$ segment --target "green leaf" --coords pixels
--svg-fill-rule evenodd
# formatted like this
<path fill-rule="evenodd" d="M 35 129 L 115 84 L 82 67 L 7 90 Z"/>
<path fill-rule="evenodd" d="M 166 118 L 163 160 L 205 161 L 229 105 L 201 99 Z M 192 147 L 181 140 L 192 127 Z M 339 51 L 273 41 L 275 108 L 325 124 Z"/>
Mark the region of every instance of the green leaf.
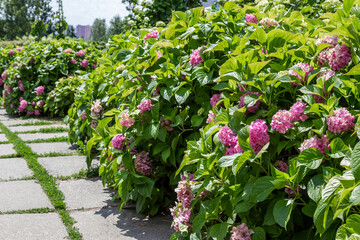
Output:
<path fill-rule="evenodd" d="M 193 225 L 193 232 L 200 232 L 200 231 L 202 227 L 205 223 L 206 217 L 205 213 L 199 213 L 201 214 L 197 214 L 197 215 L 194 219 L 192 223 Z"/>
<path fill-rule="evenodd" d="M 136 185 L 136 188 L 139 193 L 143 196 L 149 198 L 151 197 L 151 193 L 152 193 L 155 182 L 154 180 L 149 179 L 149 180 L 144 183 L 145 184 Z"/>
<path fill-rule="evenodd" d="M 355 66 L 347 73 L 343 75 L 360 75 L 360 64 L 359 64 Z"/>
<path fill-rule="evenodd" d="M 343 9 L 346 16 L 346 17 L 349 16 L 350 12 L 352 7 L 355 2 L 355 0 L 344 0 L 343 5 Z"/>
<path fill-rule="evenodd" d="M 266 41 L 266 32 L 262 29 L 264 28 L 258 27 L 253 33 L 250 37 L 249 39 L 252 39 L 257 40 L 261 43 L 265 43 Z"/>
<path fill-rule="evenodd" d="M 158 103 L 154 104 L 154 105 L 151 110 L 151 114 L 153 119 L 157 120 L 159 119 L 159 115 L 160 105 L 161 104 Z"/>
<path fill-rule="evenodd" d="M 355 146 L 355 147 L 351 155 L 350 166 L 354 176 L 355 176 L 355 179 L 358 183 L 360 180 L 360 142 L 358 142 Z"/>
<path fill-rule="evenodd" d="M 256 74 L 272 60 L 267 60 L 269 61 L 257 62 L 249 64 L 249 68 L 250 68 L 252 74 Z"/>
<path fill-rule="evenodd" d="M 171 153 L 171 149 L 169 146 L 167 149 L 162 152 L 161 157 L 164 162 L 166 162 L 169 157 Z"/>
<path fill-rule="evenodd" d="M 268 176 L 264 176 L 257 179 L 252 188 L 251 195 L 251 201 L 261 202 L 265 200 L 272 191 L 276 189 L 280 189 L 284 188 L 287 181 L 280 179 L 275 179 L 272 177 Z"/>
<path fill-rule="evenodd" d="M 204 118 L 200 116 L 196 115 L 193 115 L 191 118 L 191 123 L 193 127 L 197 127 L 201 126 L 204 120 Z"/>
<path fill-rule="evenodd" d="M 242 153 L 241 156 L 237 157 L 236 158 L 233 162 L 232 169 L 234 174 L 236 175 L 239 170 L 243 165 L 252 155 L 253 154 L 249 151 Z"/>
<path fill-rule="evenodd" d="M 181 88 L 176 92 L 175 97 L 176 101 L 181 105 L 182 104 L 186 101 L 190 94 L 190 89 L 186 88 Z"/>
<path fill-rule="evenodd" d="M 251 240 L 266 240 L 266 233 L 264 229 L 260 227 L 257 227 L 253 229 L 254 233 L 254 234 L 251 235 Z"/>
<path fill-rule="evenodd" d="M 274 216 L 276 223 L 277 223 L 282 227 L 286 229 L 286 226 L 291 216 L 291 213 L 294 206 L 294 199 L 280 199 L 275 205 L 273 211 Z"/>
<path fill-rule="evenodd" d="M 212 226 L 210 230 L 210 236 L 215 240 L 222 240 L 226 237 L 227 233 L 228 225 L 226 222 L 224 222 Z"/>
<path fill-rule="evenodd" d="M 169 88 L 162 88 L 160 92 L 161 95 L 165 100 L 170 101 L 172 94 L 172 90 Z"/>
<path fill-rule="evenodd" d="M 334 158 L 340 158 L 346 156 L 346 154 L 349 150 L 349 147 L 344 144 L 343 140 L 339 138 L 335 138 L 335 139 L 331 141 L 330 145 L 331 153 L 331 157 Z"/>
<path fill-rule="evenodd" d="M 241 153 L 236 153 L 236 154 L 224 156 L 220 158 L 218 162 L 220 167 L 227 167 L 232 166 L 234 161 L 236 158 L 241 156 L 243 154 Z"/>
<path fill-rule="evenodd" d="M 159 131 L 159 124 L 152 124 L 151 127 L 150 132 L 151 136 L 155 139 L 158 137 Z"/>
<path fill-rule="evenodd" d="M 360 205 L 360 185 L 358 185 L 358 186 L 354 188 L 351 194 L 350 199 L 350 203 L 353 205 Z"/>
<path fill-rule="evenodd" d="M 299 155 L 298 160 L 298 166 L 305 166 L 311 169 L 317 169 L 321 164 L 322 160 L 324 157 L 324 155 L 317 149 L 313 147 L 312 147 L 302 151 Z"/>
<path fill-rule="evenodd" d="M 251 208 L 255 206 L 255 203 L 250 202 L 246 201 L 244 202 L 242 202 L 236 205 L 235 209 L 235 213 L 241 213 L 249 211 Z"/>

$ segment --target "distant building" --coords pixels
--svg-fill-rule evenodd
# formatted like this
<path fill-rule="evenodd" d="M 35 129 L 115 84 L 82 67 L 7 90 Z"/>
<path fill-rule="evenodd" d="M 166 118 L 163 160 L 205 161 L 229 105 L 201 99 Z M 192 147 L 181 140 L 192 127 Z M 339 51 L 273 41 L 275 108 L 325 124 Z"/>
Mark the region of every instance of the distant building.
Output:
<path fill-rule="evenodd" d="M 218 1 L 216 0 L 207 0 L 206 2 L 202 2 L 203 6 L 206 7 L 210 7 L 211 5 L 216 3 Z"/>
<path fill-rule="evenodd" d="M 91 33 L 91 26 L 89 25 L 77 25 L 76 30 L 76 34 L 77 38 L 79 38 L 90 39 Z"/>

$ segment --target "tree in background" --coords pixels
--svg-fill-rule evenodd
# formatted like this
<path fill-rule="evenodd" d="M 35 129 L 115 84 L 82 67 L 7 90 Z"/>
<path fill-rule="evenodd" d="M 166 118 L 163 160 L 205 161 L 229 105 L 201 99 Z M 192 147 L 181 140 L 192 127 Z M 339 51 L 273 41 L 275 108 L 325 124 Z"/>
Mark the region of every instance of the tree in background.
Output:
<path fill-rule="evenodd" d="M 93 24 L 91 28 L 91 39 L 94 41 L 105 41 L 107 40 L 106 31 L 106 24 L 105 19 L 101 19 L 97 18 L 98 19 L 95 19 Z"/>
<path fill-rule="evenodd" d="M 117 35 L 127 30 L 127 24 L 124 20 L 123 21 L 119 15 L 115 15 L 110 21 L 110 26 L 108 30 L 108 35 L 109 37 L 115 35 Z"/>
<path fill-rule="evenodd" d="M 122 0 L 123 3 L 127 4 L 127 10 L 132 13 L 126 19 L 135 21 L 137 27 L 146 27 L 149 25 L 154 26 L 157 22 L 161 21 L 166 23 L 170 21 L 172 12 L 173 10 L 178 11 L 184 11 L 190 8 L 196 7 L 202 5 L 202 2 L 207 2 L 200 0 L 141 0 Z"/>
<path fill-rule="evenodd" d="M 73 38 L 76 38 L 75 27 L 73 25 L 69 25 L 67 30 L 66 32 L 66 36 Z"/>

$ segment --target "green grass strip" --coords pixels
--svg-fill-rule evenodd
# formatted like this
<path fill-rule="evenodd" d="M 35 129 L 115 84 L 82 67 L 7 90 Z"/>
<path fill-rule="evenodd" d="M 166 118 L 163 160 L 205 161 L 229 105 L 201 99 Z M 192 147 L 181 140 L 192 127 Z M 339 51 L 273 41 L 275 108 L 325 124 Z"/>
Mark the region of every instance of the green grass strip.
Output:
<path fill-rule="evenodd" d="M 67 137 L 55 137 L 53 138 L 45 139 L 41 139 L 29 140 L 23 142 L 30 143 L 38 143 L 55 142 L 69 142 L 69 138 Z"/>
<path fill-rule="evenodd" d="M 41 121 L 33 121 L 35 122 L 22 123 L 11 125 L 10 125 L 11 127 L 20 126 L 34 126 L 45 125 L 49 125 L 60 124 L 55 122 Z M 30 119 L 29 119 L 30 121 L 32 120 Z"/>
<path fill-rule="evenodd" d="M 34 209 L 24 210 L 19 210 L 7 212 L 1 212 L 0 210 L 0 215 L 14 214 L 18 214 L 33 213 L 46 213 L 55 212 L 55 209 L 43 208 L 38 208 Z"/>
<path fill-rule="evenodd" d="M 45 168 L 43 168 L 37 161 L 38 155 L 32 152 L 30 147 L 25 144 L 16 134 L 12 132 L 1 123 L 0 124 L 0 128 L 9 140 L 10 142 L 14 144 L 14 148 L 18 154 L 26 160 L 29 167 L 34 173 L 35 178 L 39 181 L 44 191 L 48 196 L 57 211 L 58 211 L 63 222 L 66 227 L 70 237 L 70 239 L 82 239 L 82 236 L 78 229 L 74 227 L 74 220 L 72 219 L 68 210 L 66 210 L 66 205 L 64 202 L 64 196 L 62 192 L 57 188 L 56 179 L 47 172 Z"/>
<path fill-rule="evenodd" d="M 68 128 L 60 127 L 52 127 L 50 128 L 42 128 L 38 130 L 24 131 L 19 131 L 18 133 L 18 131 L 15 133 L 19 134 L 23 134 L 27 133 L 25 134 L 32 133 L 55 133 L 64 132 L 68 132 L 69 129 Z"/>
<path fill-rule="evenodd" d="M 0 156 L 0 158 L 17 158 L 22 156 L 18 153 L 15 154 L 3 155 Z"/>

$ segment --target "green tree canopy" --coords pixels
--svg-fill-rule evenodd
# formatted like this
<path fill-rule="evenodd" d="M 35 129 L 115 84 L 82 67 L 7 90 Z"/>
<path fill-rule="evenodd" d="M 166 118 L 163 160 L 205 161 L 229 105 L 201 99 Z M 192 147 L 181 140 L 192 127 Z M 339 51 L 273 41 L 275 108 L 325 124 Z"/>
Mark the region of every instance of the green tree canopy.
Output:
<path fill-rule="evenodd" d="M 101 19 L 97 18 L 98 19 L 95 19 L 93 24 L 91 28 L 91 39 L 94 41 L 104 41 L 107 39 L 106 32 L 106 24 L 105 19 Z"/>
<path fill-rule="evenodd" d="M 125 21 L 121 19 L 122 18 L 118 15 L 115 15 L 110 21 L 110 26 L 108 31 L 108 35 L 110 36 L 117 35 L 121 33 L 126 30 L 127 26 Z"/>

